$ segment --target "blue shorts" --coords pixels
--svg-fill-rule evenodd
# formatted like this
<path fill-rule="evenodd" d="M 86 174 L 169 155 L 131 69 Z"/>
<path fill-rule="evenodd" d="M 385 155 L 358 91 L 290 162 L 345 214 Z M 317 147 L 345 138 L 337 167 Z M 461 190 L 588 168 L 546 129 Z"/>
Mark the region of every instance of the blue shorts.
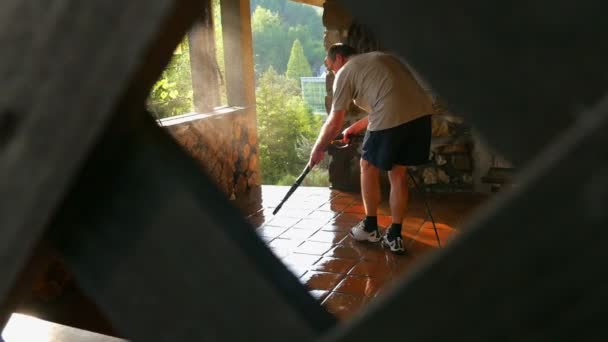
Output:
<path fill-rule="evenodd" d="M 427 115 L 414 120 L 392 128 L 376 131 L 367 131 L 363 141 L 362 154 L 361 158 L 367 161 L 380 169 L 387 171 L 392 169 L 394 165 L 413 166 L 428 163 L 429 159 L 432 124 L 431 123 L 431 115 Z"/>

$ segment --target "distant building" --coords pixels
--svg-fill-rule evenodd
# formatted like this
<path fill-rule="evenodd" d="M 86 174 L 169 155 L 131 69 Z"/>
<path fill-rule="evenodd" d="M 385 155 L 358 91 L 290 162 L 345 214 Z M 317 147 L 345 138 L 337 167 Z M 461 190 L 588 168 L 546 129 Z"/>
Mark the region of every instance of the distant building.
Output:
<path fill-rule="evenodd" d="M 312 109 L 314 114 L 319 114 L 326 115 L 325 103 L 326 89 L 325 80 L 325 76 L 321 77 L 301 77 L 300 80 L 301 82 L 302 96 L 304 100 Z"/>

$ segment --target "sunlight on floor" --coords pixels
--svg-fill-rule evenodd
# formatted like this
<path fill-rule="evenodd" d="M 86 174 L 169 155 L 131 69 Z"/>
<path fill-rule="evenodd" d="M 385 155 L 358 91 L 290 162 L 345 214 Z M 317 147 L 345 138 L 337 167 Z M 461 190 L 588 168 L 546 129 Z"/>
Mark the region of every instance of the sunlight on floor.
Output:
<path fill-rule="evenodd" d="M 77 342 L 127 342 L 124 340 L 115 338 L 82 330 L 49 322 L 26 315 L 20 314 L 13 314 L 10 319 L 1 335 L 4 342 Z"/>

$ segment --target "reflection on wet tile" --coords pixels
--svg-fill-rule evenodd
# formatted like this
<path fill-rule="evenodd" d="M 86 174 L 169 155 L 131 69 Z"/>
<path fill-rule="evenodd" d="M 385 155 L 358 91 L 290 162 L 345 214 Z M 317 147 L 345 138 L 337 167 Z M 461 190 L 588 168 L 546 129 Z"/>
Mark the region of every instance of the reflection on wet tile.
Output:
<path fill-rule="evenodd" d="M 360 198 L 356 198 L 351 205 L 363 205 L 363 200 L 359 197 Z"/>
<path fill-rule="evenodd" d="M 310 269 L 312 270 L 325 272 L 336 273 L 346 273 L 354 267 L 358 260 L 352 259 L 343 259 L 328 257 L 324 257 L 316 262 Z"/>
<path fill-rule="evenodd" d="M 304 240 L 287 239 L 277 238 L 268 243 L 271 248 L 285 249 L 288 250 L 292 250 L 296 248 L 303 243 Z"/>
<path fill-rule="evenodd" d="M 322 302 L 327 296 L 330 292 L 325 290 L 311 290 L 310 293 L 317 301 Z"/>
<path fill-rule="evenodd" d="M 308 209 L 292 208 L 282 208 L 277 214 L 276 216 L 279 217 L 298 218 L 300 219 L 305 217 L 311 214 L 312 210 Z"/>
<path fill-rule="evenodd" d="M 295 239 L 302 240 L 306 239 L 311 236 L 314 232 L 314 231 L 307 230 L 301 229 L 290 228 L 284 232 L 280 235 L 280 238 L 287 239 Z"/>
<path fill-rule="evenodd" d="M 388 228 L 392 223 L 392 218 L 391 216 L 383 215 L 378 215 L 377 218 L 377 222 L 379 227 L 381 227 L 381 229 L 386 228 Z"/>
<path fill-rule="evenodd" d="M 362 253 L 358 250 L 352 247 L 343 245 L 338 245 L 323 255 L 326 257 L 342 258 L 351 259 L 360 259 L 362 255 Z"/>
<path fill-rule="evenodd" d="M 268 226 L 274 226 L 279 227 L 288 228 L 294 225 L 301 220 L 297 218 L 285 217 L 274 217 L 265 225 Z"/>
<path fill-rule="evenodd" d="M 305 274 L 308 270 L 308 266 L 306 266 L 298 264 L 286 264 L 287 268 L 298 278 L 299 278 Z"/>
<path fill-rule="evenodd" d="M 307 239 L 310 241 L 324 242 L 336 244 L 343 240 L 347 234 L 346 232 L 325 231 L 321 230 L 314 234 L 310 237 Z"/>
<path fill-rule="evenodd" d="M 264 226 L 260 228 L 255 231 L 261 236 L 269 238 L 275 238 L 281 234 L 287 229 L 280 227 Z"/>
<path fill-rule="evenodd" d="M 310 241 L 307 241 L 294 250 L 295 253 L 299 253 L 317 255 L 321 256 L 334 246 L 330 243 Z"/>
<path fill-rule="evenodd" d="M 362 296 L 356 296 L 342 293 L 332 292 L 328 296 L 323 303 L 323 305 L 327 310 L 329 312 L 335 315 L 341 319 L 346 319 L 352 316 L 360 310 L 362 306 L 367 302 L 366 298 Z"/>
<path fill-rule="evenodd" d="M 357 223 L 350 223 L 346 224 L 340 223 L 331 222 L 321 227 L 321 230 L 326 231 L 327 231 L 348 232 L 352 226 Z"/>
<path fill-rule="evenodd" d="M 354 248 L 358 252 L 361 257 L 365 254 L 370 251 L 378 251 L 384 253 L 385 250 L 381 247 L 380 243 L 364 242 L 360 242 L 355 240 L 348 234 L 345 239 L 339 244 L 346 247 Z"/>
<path fill-rule="evenodd" d="M 363 205 L 364 204 L 358 204 L 354 203 L 345 209 L 344 210 L 345 214 L 346 213 L 365 214 L 365 209 Z"/>
<path fill-rule="evenodd" d="M 403 232 L 404 237 L 413 238 L 422 243 L 434 246 L 438 246 L 437 237 L 434 230 L 431 224 L 429 228 L 426 224 L 418 231 L 411 232 L 409 229 Z M 458 233 L 454 230 L 442 229 L 437 228 L 437 233 L 442 244 L 454 237 Z"/>
<path fill-rule="evenodd" d="M 320 257 L 319 256 L 303 254 L 291 254 L 283 259 L 282 259 L 285 264 L 290 265 L 306 267 L 307 269 L 320 259 Z"/>
<path fill-rule="evenodd" d="M 391 212 L 387 202 L 384 206 L 380 206 L 378 209 L 378 215 L 389 216 L 391 215 Z"/>
<path fill-rule="evenodd" d="M 358 195 L 345 194 L 341 194 L 331 199 L 330 203 L 334 204 L 338 204 L 349 205 L 360 198 L 360 196 Z"/>
<path fill-rule="evenodd" d="M 328 211 L 334 212 L 337 213 L 341 212 L 351 204 L 330 203 L 327 203 L 320 207 L 319 206 L 319 210 Z"/>
<path fill-rule="evenodd" d="M 337 214 L 336 212 L 330 211 L 317 210 L 313 212 L 306 218 L 313 219 L 324 220 L 323 224 L 324 223 L 328 222 L 330 219 L 334 218 Z"/>
<path fill-rule="evenodd" d="M 335 288 L 334 292 L 346 293 L 361 296 L 369 297 L 373 297 L 376 293 L 386 282 L 386 278 L 379 278 L 365 277 L 349 275 Z"/>
<path fill-rule="evenodd" d="M 333 222 L 339 224 L 354 225 L 362 220 L 365 216 L 364 214 L 347 213 L 343 213 L 335 218 L 331 221 L 329 222 Z"/>
<path fill-rule="evenodd" d="M 297 223 L 292 227 L 300 229 L 317 230 L 321 228 L 321 227 L 327 223 L 329 219 L 309 218 L 304 218 Z"/>
<path fill-rule="evenodd" d="M 362 257 L 362 259 L 366 260 L 375 261 L 380 261 L 385 260 L 388 254 L 390 254 L 387 250 L 380 245 L 380 243 L 377 243 L 364 250 Z"/>
<path fill-rule="evenodd" d="M 272 252 L 278 257 L 276 258 L 283 258 L 291 254 L 291 250 L 289 249 L 275 248 L 271 248 Z"/>
<path fill-rule="evenodd" d="M 296 209 L 309 210 L 311 211 L 317 209 L 321 204 L 321 203 L 314 201 L 298 199 L 299 198 L 291 198 L 288 200 L 290 201 L 285 204 L 285 208 L 291 208 Z"/>
<path fill-rule="evenodd" d="M 302 283 L 312 290 L 331 290 L 346 276 L 342 274 L 320 272 L 316 271 L 309 271 L 300 278 Z"/>
<path fill-rule="evenodd" d="M 267 243 L 268 243 L 274 239 L 276 237 L 269 236 L 259 235 L 260 238 Z"/>
<path fill-rule="evenodd" d="M 377 261 L 361 260 L 349 273 L 350 275 L 361 276 L 373 277 L 378 278 L 387 278 L 391 276 L 392 271 L 389 262 L 385 261 Z"/>

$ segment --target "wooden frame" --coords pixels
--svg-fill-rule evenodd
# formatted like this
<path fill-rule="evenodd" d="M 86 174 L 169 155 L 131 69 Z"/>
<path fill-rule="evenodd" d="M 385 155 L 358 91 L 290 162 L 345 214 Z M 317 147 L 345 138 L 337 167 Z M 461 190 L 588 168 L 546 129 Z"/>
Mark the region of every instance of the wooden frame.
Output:
<path fill-rule="evenodd" d="M 581 0 L 573 12 L 566 2 L 538 0 L 509 4 L 508 11 L 477 1 L 465 3 L 442 0 L 415 3 L 387 0 L 377 7 L 364 0 L 348 2 L 356 17 L 369 24 L 386 43 L 410 59 L 449 102 L 458 105 L 501 152 L 524 169 L 517 189 L 494 202 L 471 223 L 472 227 L 356 319 L 331 331 L 336 323 L 302 287 L 186 155 L 143 110 L 145 96 L 201 7 L 200 1 L 134 0 L 129 2 L 60 0 L 51 2 L 7 0 L 0 5 L 0 43 L 6 48 L 0 50 L 0 73 L 4 80 L 0 105 L 0 270 L 0 296 L 4 318 L 14 304 L 10 295 L 42 241 L 48 241 L 63 254 L 84 290 L 98 303 L 121 334 L 133 340 L 150 341 L 198 340 L 365 341 L 372 339 L 455 340 L 606 340 L 603 318 L 608 302 L 603 294 L 608 253 L 604 246 L 608 181 L 605 161 L 608 112 L 603 70 L 607 50 L 599 48 L 608 29 L 604 2 Z M 249 57 L 246 33 L 248 21 L 239 19 L 248 8 L 248 0 L 225 0 L 222 7 L 224 24 L 238 38 L 229 48 Z M 245 79 L 244 86 L 229 89 L 230 104 L 246 106 L 252 103 L 250 59 L 233 60 L 234 72 L 226 78 Z M 497 103 L 502 104 L 489 119 L 486 110 Z M 535 89 L 534 98 L 529 93 L 522 83 Z M 556 125 L 546 128 L 548 114 Z M 443 38 L 429 46 L 429 37 Z"/>

